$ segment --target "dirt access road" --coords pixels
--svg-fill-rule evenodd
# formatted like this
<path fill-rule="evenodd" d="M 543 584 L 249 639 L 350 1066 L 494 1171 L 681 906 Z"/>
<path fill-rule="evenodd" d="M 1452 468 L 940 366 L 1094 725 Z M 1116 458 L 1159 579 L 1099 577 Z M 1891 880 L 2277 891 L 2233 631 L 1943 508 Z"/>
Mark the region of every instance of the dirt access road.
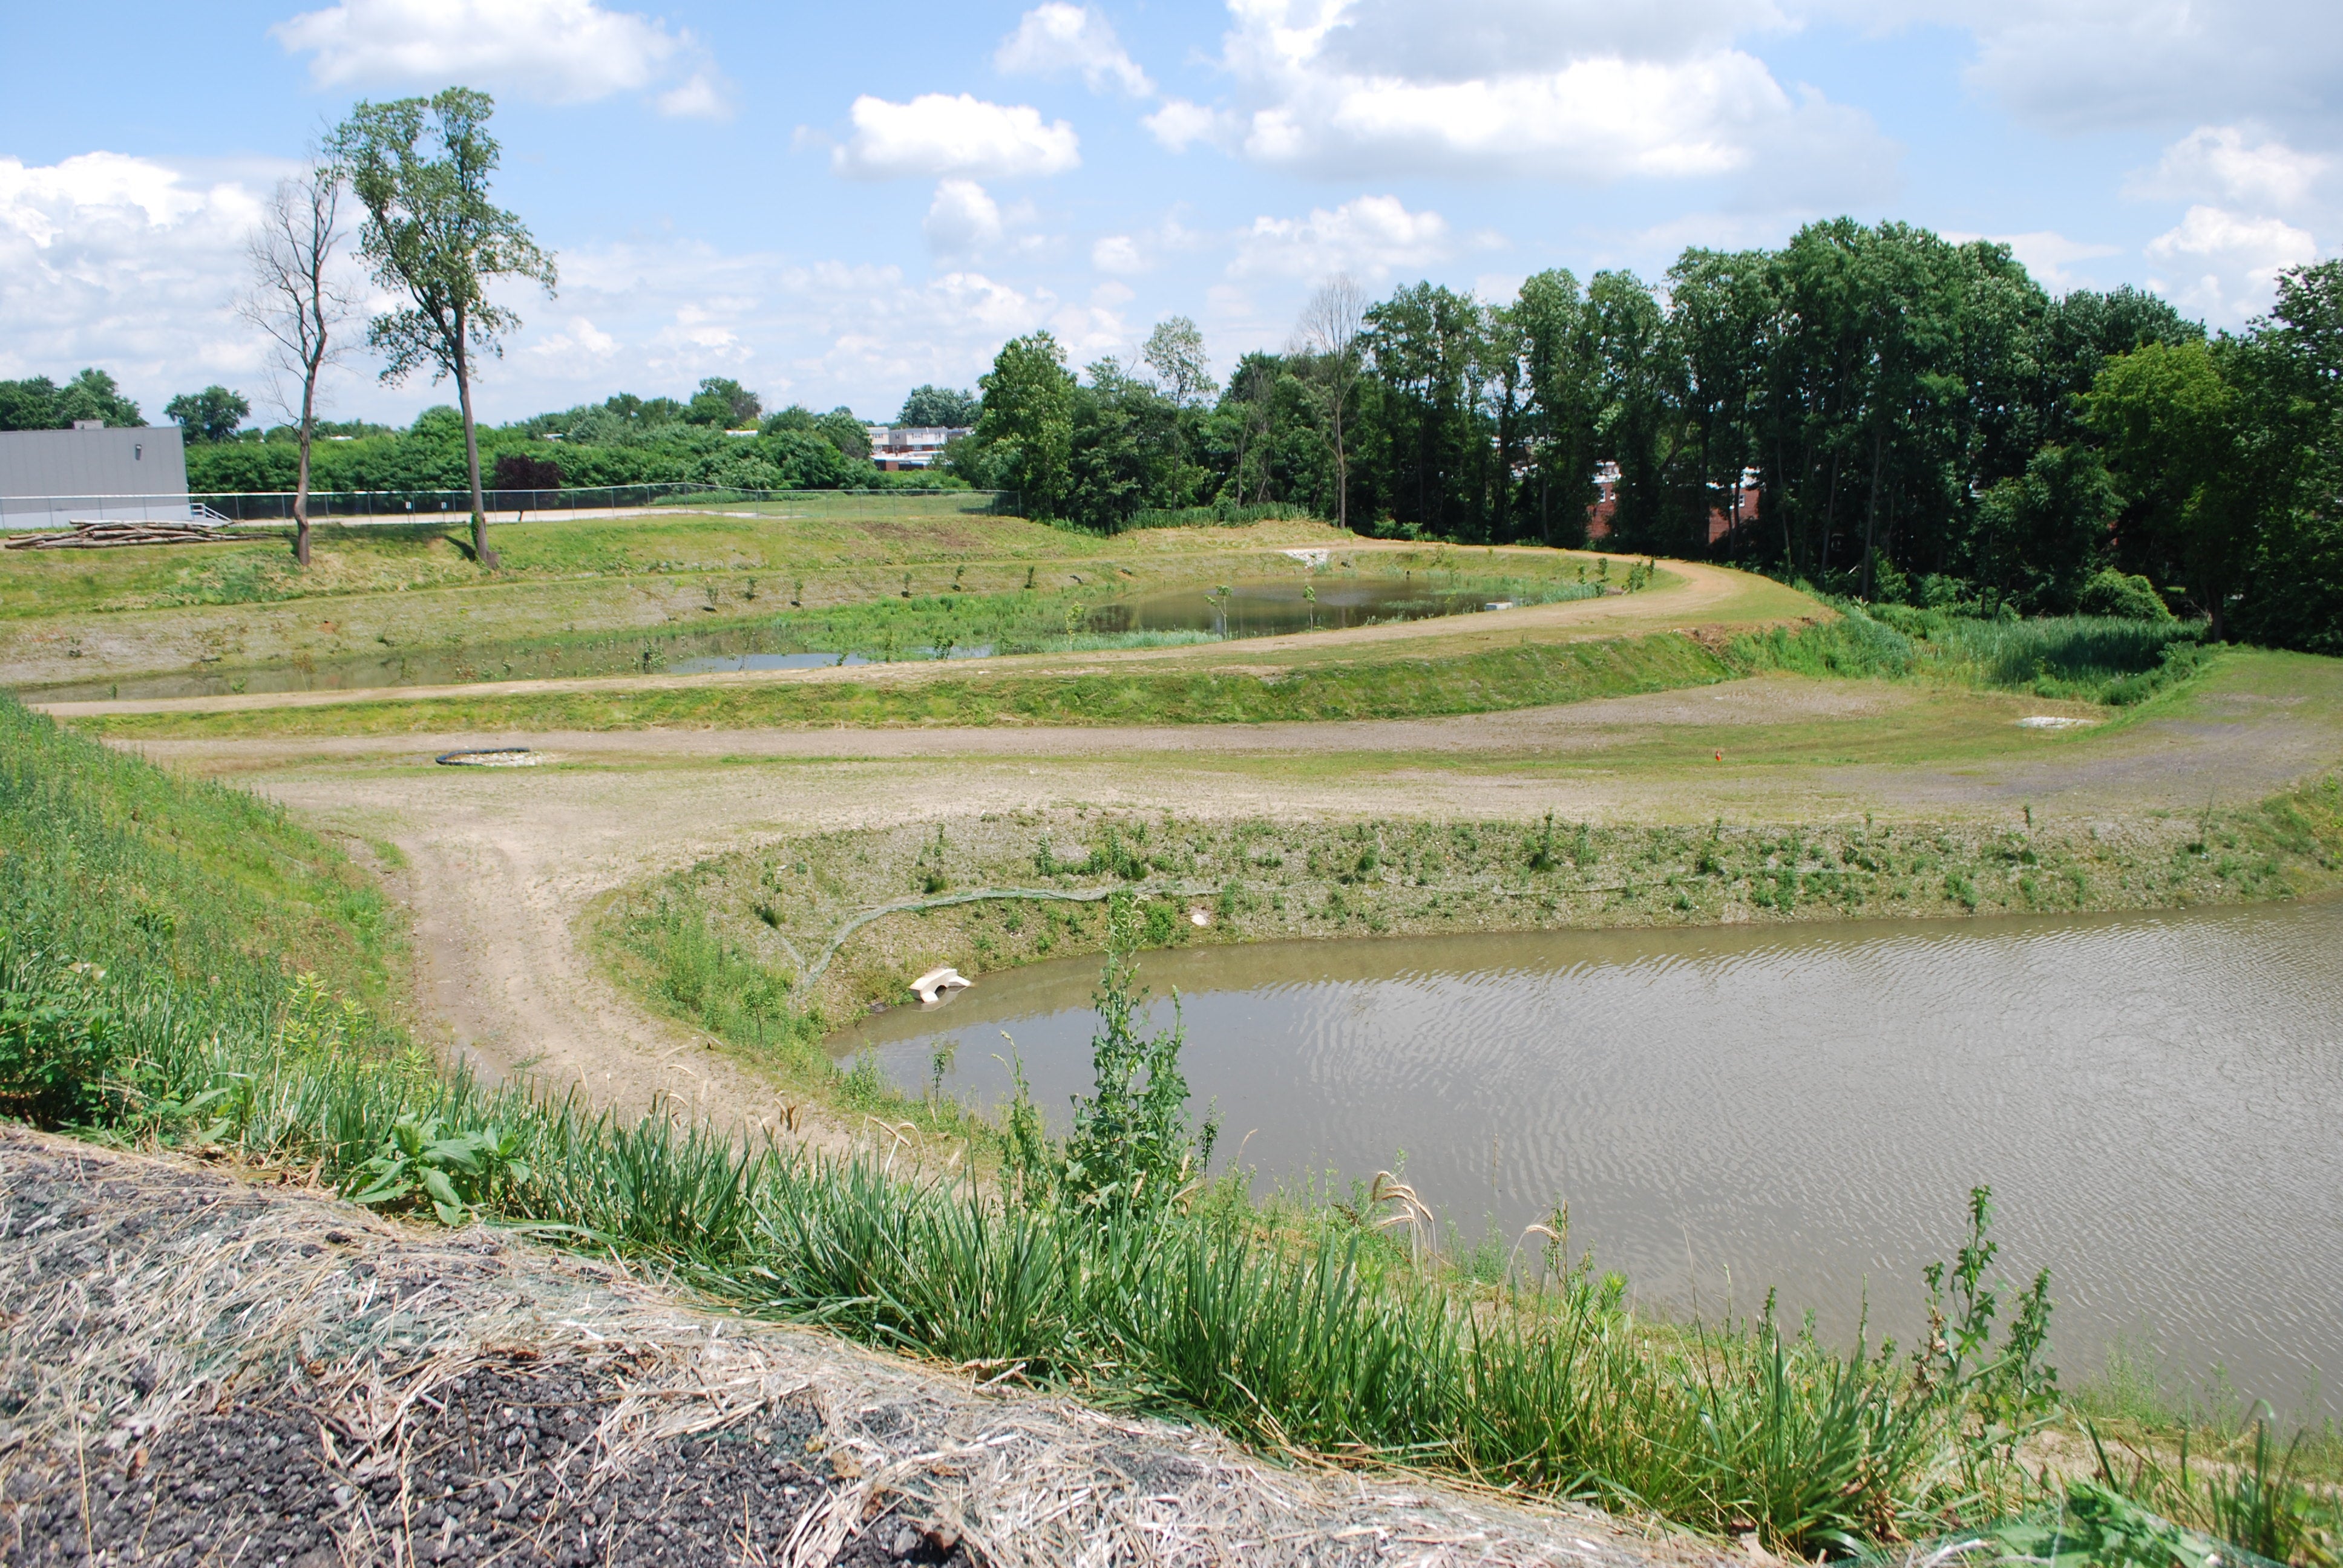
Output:
<path fill-rule="evenodd" d="M 1154 668 L 1232 668 L 1259 672 L 1374 654 L 1449 658 L 1524 641 L 1581 641 L 1701 627 L 1736 629 L 1831 614 L 1804 595 L 1751 574 L 1699 563 L 1668 561 L 1659 582 L 1644 591 L 1473 615 L 1172 648 L 1010 656 L 976 661 L 916 661 L 799 670 L 763 670 L 715 674 L 601 677 L 184 698 L 126 699 L 33 705 L 61 719 L 136 713 L 218 713 L 381 702 L 574 692 L 624 692 L 847 681 L 861 685 L 994 674 L 1091 674 Z M 1368 541 L 1343 549 L 1352 556 L 1413 547 Z"/>
<path fill-rule="evenodd" d="M 163 763 L 241 780 L 356 842 L 396 846 L 391 885 L 414 912 L 422 1010 L 452 1045 L 496 1075 L 528 1070 L 602 1102 L 639 1111 L 662 1093 L 719 1121 L 773 1125 L 783 1109 L 768 1085 L 692 1031 L 648 1015 L 606 980 L 580 940 L 580 917 L 610 890 L 729 849 L 787 835 L 1077 805 L 1213 818 L 1397 816 L 1677 821 L 1807 821 L 1876 812 L 1892 819 L 1978 814 L 2113 818 L 2253 800 L 2343 759 L 2343 662 L 2239 655 L 2181 699 L 2132 723 L 2061 734 L 2018 728 L 2038 699 L 1930 692 L 1917 687 L 1774 678 L 1551 709 L 1430 720 L 1120 730 L 981 729 L 739 731 L 146 741 L 135 748 Z M 533 745 L 547 765 L 504 770 L 436 768 L 431 757 L 456 745 Z"/>

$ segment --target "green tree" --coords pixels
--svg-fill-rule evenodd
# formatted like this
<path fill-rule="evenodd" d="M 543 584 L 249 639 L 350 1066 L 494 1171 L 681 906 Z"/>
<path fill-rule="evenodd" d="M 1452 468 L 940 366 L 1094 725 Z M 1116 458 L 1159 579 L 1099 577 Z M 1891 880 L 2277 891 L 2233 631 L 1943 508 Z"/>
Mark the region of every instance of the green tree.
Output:
<path fill-rule="evenodd" d="M 239 427 L 250 413 L 250 405 L 244 397 L 216 384 L 198 393 L 178 395 L 166 403 L 165 415 L 180 426 L 187 440 L 215 443 L 233 440 Z"/>
<path fill-rule="evenodd" d="M 96 420 L 112 427 L 136 427 L 146 424 L 137 404 L 121 396 L 111 375 L 89 367 L 55 390 L 49 420 L 44 427 L 63 428 L 80 421 Z"/>
<path fill-rule="evenodd" d="M 2088 424 L 2105 440 L 2110 466 L 2127 501 L 2125 526 L 2140 529 L 2153 553 L 2182 574 L 2217 640 L 2226 638 L 2227 602 L 2245 556 L 2252 522 L 2250 484 L 2241 461 L 2240 399 L 2209 345 L 2191 343 L 2176 346 L 2150 344 L 2106 366 L 2087 397 Z"/>
<path fill-rule="evenodd" d="M 1364 311 L 1362 344 L 1373 372 L 1374 419 L 1362 418 L 1359 449 L 1375 459 L 1375 498 L 1403 524 L 1459 538 L 1487 538 L 1494 459 L 1482 398 L 1491 359 L 1488 314 L 1477 301 L 1441 286 L 1420 283 Z"/>
<path fill-rule="evenodd" d="M 1669 525 L 1676 518 L 1674 467 L 1683 445 L 1683 361 L 1665 314 L 1649 286 L 1629 271 L 1603 271 L 1589 281 L 1586 309 L 1599 378 L 1598 432 L 1599 451 L 1619 467 L 1612 528 L 1616 543 L 1630 548 L 1678 551 L 1684 543 Z"/>
<path fill-rule="evenodd" d="M 981 378 L 982 412 L 975 431 L 975 441 L 990 450 L 992 467 L 1005 486 L 1021 492 L 1022 504 L 1029 516 L 1048 518 L 1069 517 L 1073 500 L 1071 471 L 1076 383 L 1065 367 L 1063 350 L 1046 329 L 1010 341 L 998 352 L 991 370 Z"/>
<path fill-rule="evenodd" d="M 1312 397 L 1319 425 L 1334 465 L 1333 513 L 1338 527 L 1349 527 L 1351 453 L 1349 433 L 1353 394 L 1364 367 L 1362 336 L 1368 323 L 1364 295 L 1349 276 L 1339 274 L 1319 286 L 1305 306 L 1297 327 L 1294 356 L 1298 378 Z"/>
<path fill-rule="evenodd" d="M 1744 515 L 1743 475 L 1756 460 L 1764 377 L 1779 307 L 1774 294 L 1771 258 L 1763 251 L 1726 252 L 1687 249 L 1668 274 L 1672 337 L 1684 360 L 1684 406 L 1697 449 L 1696 466 L 1701 483 L 1689 539 L 1705 546 L 1708 511 L 1713 508 L 1725 513 L 1732 548 L 1737 556 L 1756 518 Z"/>
<path fill-rule="evenodd" d="M 56 428 L 57 387 L 47 377 L 37 377 L 16 380 L 0 380 L 0 430 L 10 431 Z"/>
<path fill-rule="evenodd" d="M 1569 271 L 1557 269 L 1539 273 L 1523 281 L 1509 314 L 1529 393 L 1524 439 L 1532 467 L 1523 502 L 1523 515 L 1535 517 L 1537 538 L 1550 546 L 1574 547 L 1586 542 L 1586 508 L 1594 498 L 1593 479 L 1598 457 L 1598 422 L 1602 401 L 1599 366 L 1578 281 Z"/>
<path fill-rule="evenodd" d="M 682 417 L 686 422 L 721 429 L 756 427 L 761 414 L 761 399 L 733 378 L 710 377 L 701 380 L 694 396 L 684 408 Z"/>
<path fill-rule="evenodd" d="M 814 420 L 814 429 L 832 445 L 845 457 L 859 461 L 868 461 L 871 449 L 867 424 L 849 407 L 840 405 Z"/>
<path fill-rule="evenodd" d="M 379 286 L 406 296 L 408 305 L 371 320 L 367 342 L 387 358 L 381 379 L 396 384 L 424 366 L 457 382 L 471 498 L 474 552 L 481 566 L 494 568 L 499 561 L 488 542 L 472 384 L 476 355 L 499 356 L 503 336 L 519 326 L 518 316 L 488 299 L 488 285 L 503 277 L 528 278 L 551 295 L 558 280 L 554 259 L 538 246 L 518 217 L 488 200 L 488 179 L 499 164 L 500 147 L 485 129 L 494 107 L 488 94 L 450 87 L 432 97 L 359 104 L 332 136 L 331 149 L 367 213 L 359 246 Z"/>
<path fill-rule="evenodd" d="M 2024 473 L 1996 482 L 1978 502 L 1976 523 L 1964 540 L 1966 575 L 1998 598 L 2033 614 L 2073 611 L 2109 545 L 2109 526 L 2120 511 L 2120 498 L 2098 451 L 2079 444 L 2042 447 L 2029 460 Z"/>
<path fill-rule="evenodd" d="M 917 427 L 973 427 L 981 411 L 980 402 L 972 392 L 923 384 L 910 391 L 895 420 L 898 425 Z"/>
<path fill-rule="evenodd" d="M 2329 260 L 2280 274 L 2275 307 L 2247 343 L 2235 346 L 2230 359 L 2248 415 L 2250 432 L 2245 460 L 2261 484 L 2256 532 L 2245 574 L 2246 592 L 2237 615 L 2241 634 L 2319 653 L 2343 655 L 2343 262 Z"/>
<path fill-rule="evenodd" d="M 1147 507 L 1182 504 L 1180 409 L 1155 386 L 1132 376 L 1111 357 L 1090 367 L 1090 383 L 1076 392 L 1070 461 L 1071 485 L 1067 516 L 1080 525 L 1106 534 L 1120 531 L 1138 510 Z"/>
<path fill-rule="evenodd" d="M 1202 333 L 1193 321 L 1182 315 L 1163 319 L 1151 330 L 1141 355 L 1145 365 L 1154 372 L 1161 393 L 1176 407 L 1183 409 L 1216 391 L 1216 380 L 1211 376 Z"/>

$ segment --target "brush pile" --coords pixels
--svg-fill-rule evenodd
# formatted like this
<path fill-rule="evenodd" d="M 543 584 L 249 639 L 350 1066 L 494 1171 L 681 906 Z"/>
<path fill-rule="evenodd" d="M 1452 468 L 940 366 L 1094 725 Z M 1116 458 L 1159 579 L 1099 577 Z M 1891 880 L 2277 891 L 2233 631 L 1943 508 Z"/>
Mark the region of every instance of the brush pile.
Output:
<path fill-rule="evenodd" d="M 67 530 L 18 535 L 0 542 L 0 548 L 10 550 L 113 548 L 143 545 L 225 542 L 247 538 L 206 523 L 75 521 Z"/>
<path fill-rule="evenodd" d="M 1207 1431 L 1107 1415 L 1055 1397 L 1002 1388 L 1011 1369 L 920 1367 L 795 1330 L 699 1311 L 616 1268 L 535 1249 L 478 1226 L 454 1232 L 406 1228 L 279 1178 L 277 1186 L 193 1161 L 117 1153 L 0 1125 L 0 1563 L 381 1564 L 987 1563 L 1627 1564 L 1715 1559 L 1685 1538 L 1645 1539 L 1592 1510 L 1522 1507 L 1384 1473 L 1272 1469 Z"/>

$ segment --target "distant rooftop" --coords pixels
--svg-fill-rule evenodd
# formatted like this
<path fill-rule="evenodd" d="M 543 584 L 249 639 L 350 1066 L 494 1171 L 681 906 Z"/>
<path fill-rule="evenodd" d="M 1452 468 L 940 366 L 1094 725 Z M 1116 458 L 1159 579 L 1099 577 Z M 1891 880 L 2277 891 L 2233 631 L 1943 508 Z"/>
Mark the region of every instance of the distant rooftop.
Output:
<path fill-rule="evenodd" d="M 950 440 L 972 434 L 972 427 L 915 427 L 872 425 L 866 427 L 872 449 L 871 459 L 883 472 L 930 467 Z"/>

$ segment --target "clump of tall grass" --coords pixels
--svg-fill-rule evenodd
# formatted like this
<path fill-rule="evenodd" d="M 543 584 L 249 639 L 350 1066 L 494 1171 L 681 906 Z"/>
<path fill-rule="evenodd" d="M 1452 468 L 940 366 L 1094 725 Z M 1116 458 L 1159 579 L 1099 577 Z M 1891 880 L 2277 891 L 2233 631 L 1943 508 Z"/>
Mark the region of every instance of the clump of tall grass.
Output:
<path fill-rule="evenodd" d="M 1266 521 L 1316 521 L 1315 514 L 1306 507 L 1285 503 L 1261 503 L 1243 505 L 1224 501 L 1210 505 L 1181 508 L 1144 508 L 1134 512 L 1116 531 L 1184 527 L 1242 527 Z"/>
<path fill-rule="evenodd" d="M 1735 657 L 1755 667 L 1819 677 L 1900 678 L 1918 675 L 1983 688 L 2028 691 L 2036 696 L 2122 706 L 2141 701 L 2197 672 L 2210 657 L 2196 623 L 2084 616 L 2025 619 L 1984 618 L 1893 605 L 1867 606 L 1841 602 L 1839 619 L 1735 638 L 1731 647 Z"/>
<path fill-rule="evenodd" d="M 1001 654 L 1047 652 L 1086 652 L 1192 646 L 1222 640 L 1216 634 L 1207 630 L 1175 628 L 1110 632 L 1080 631 L 1056 636 L 1038 634 L 1028 637 L 1008 636 L 995 648 Z"/>
<path fill-rule="evenodd" d="M 715 929 L 702 908 L 688 894 L 669 889 L 651 900 L 625 905 L 616 915 L 620 950 L 637 955 L 644 983 L 659 1003 L 724 1037 L 770 1053 L 775 1059 L 799 1069 L 825 1061 L 816 1043 L 830 1026 L 816 1009 L 799 1007 L 791 991 L 792 975 L 778 971 Z"/>
<path fill-rule="evenodd" d="M 2177 1458 L 2108 1444 L 2095 1428 L 2087 1431 L 2097 1473 L 2067 1479 L 2050 1504 L 2029 1515 L 1938 1543 L 1930 1561 L 1958 1561 L 1988 1568 L 2048 1563 L 2058 1568 L 2217 1568 L 2221 1564 L 2333 1564 L 2343 1543 L 2343 1503 L 2331 1488 L 2307 1483 L 2298 1471 L 2302 1442 L 2280 1451 L 2265 1422 L 2255 1422 L 2250 1436 L 2196 1455 L 2192 1472 L 2191 1432 L 2182 1431 Z"/>

